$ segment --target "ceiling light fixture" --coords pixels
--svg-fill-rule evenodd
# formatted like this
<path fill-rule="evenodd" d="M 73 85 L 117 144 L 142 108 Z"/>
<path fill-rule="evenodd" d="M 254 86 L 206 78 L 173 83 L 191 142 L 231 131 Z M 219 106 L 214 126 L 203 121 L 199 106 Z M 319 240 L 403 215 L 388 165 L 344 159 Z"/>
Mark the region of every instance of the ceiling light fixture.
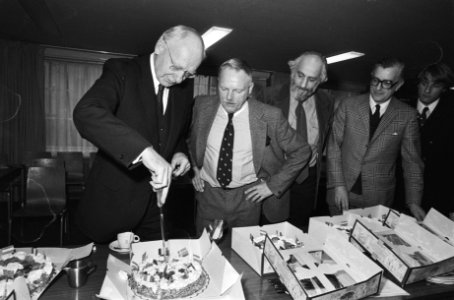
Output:
<path fill-rule="evenodd" d="M 211 28 L 207 30 L 203 35 L 202 33 L 202 38 L 204 42 L 205 46 L 205 49 L 207 49 L 211 46 L 230 33 L 233 29 L 223 27 L 213 26 Z"/>
<path fill-rule="evenodd" d="M 347 52 L 340 54 L 328 57 L 327 58 L 327 63 L 330 64 L 338 62 L 355 58 L 362 56 L 366 54 L 360 52 L 350 51 L 351 52 Z"/>

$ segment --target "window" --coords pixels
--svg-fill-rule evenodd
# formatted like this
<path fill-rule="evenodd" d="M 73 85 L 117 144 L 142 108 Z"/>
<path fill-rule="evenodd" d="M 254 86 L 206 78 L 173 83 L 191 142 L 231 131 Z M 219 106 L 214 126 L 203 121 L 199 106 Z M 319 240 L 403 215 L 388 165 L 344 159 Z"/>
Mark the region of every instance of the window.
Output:
<path fill-rule="evenodd" d="M 89 152 L 96 151 L 96 147 L 86 140 L 82 138 L 76 129 L 72 117 L 72 113 L 75 106 L 85 93 L 102 73 L 102 65 L 108 58 L 115 57 L 126 57 L 123 55 L 115 55 L 93 52 L 58 48 L 47 48 L 45 51 L 45 60 L 44 65 L 45 73 L 44 88 L 46 133 L 46 150 L 54 153 L 60 151 L 82 151 L 87 157 Z"/>

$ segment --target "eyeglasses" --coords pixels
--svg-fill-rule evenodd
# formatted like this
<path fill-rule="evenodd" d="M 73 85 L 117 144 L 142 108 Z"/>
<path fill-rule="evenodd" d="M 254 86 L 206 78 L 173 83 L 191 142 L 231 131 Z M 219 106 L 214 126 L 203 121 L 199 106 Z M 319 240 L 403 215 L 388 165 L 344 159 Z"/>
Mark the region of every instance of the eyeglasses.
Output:
<path fill-rule="evenodd" d="M 166 45 L 168 51 L 167 51 L 172 65 L 169 67 L 171 71 L 176 72 L 183 72 L 182 79 L 183 80 L 189 78 L 191 79 L 196 77 L 197 75 L 196 73 L 192 73 L 188 71 L 184 70 L 185 69 L 181 67 L 176 65 L 171 54 L 170 48 L 167 43 L 165 37 L 163 37 L 164 44 Z"/>
<path fill-rule="evenodd" d="M 399 81 L 394 82 L 390 80 L 381 80 L 375 77 L 372 77 L 370 81 L 370 85 L 375 87 L 379 85 L 381 85 L 382 88 L 386 89 L 390 89 L 396 85 Z"/>

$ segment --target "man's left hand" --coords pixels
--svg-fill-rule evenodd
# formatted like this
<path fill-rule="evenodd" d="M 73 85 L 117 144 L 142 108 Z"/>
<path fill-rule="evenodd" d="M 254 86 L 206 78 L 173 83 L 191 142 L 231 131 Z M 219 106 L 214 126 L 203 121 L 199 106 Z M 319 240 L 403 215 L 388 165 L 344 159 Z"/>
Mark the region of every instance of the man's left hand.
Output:
<path fill-rule="evenodd" d="M 266 184 L 266 182 L 262 182 L 250 188 L 245 191 L 246 196 L 246 200 L 250 201 L 254 203 L 258 203 L 262 201 L 273 194 Z"/>
<path fill-rule="evenodd" d="M 190 168 L 190 163 L 187 157 L 184 153 L 180 152 L 178 152 L 174 154 L 174 155 L 171 162 L 172 171 L 172 175 L 176 177 L 184 175 Z"/>
<path fill-rule="evenodd" d="M 411 213 L 418 221 L 422 221 L 423 220 L 425 216 L 425 212 L 420 205 L 413 203 L 411 204 L 408 205 L 408 206 Z"/>

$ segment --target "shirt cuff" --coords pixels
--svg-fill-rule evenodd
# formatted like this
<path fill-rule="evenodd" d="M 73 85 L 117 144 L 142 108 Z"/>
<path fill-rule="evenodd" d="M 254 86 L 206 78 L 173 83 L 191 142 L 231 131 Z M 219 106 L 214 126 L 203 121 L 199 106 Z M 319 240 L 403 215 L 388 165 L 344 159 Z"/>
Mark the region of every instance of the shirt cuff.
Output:
<path fill-rule="evenodd" d="M 138 156 L 132 161 L 132 165 L 134 165 L 141 162 L 142 160 L 143 153 L 147 150 L 145 149 L 138 155 L 140 156 Z"/>

